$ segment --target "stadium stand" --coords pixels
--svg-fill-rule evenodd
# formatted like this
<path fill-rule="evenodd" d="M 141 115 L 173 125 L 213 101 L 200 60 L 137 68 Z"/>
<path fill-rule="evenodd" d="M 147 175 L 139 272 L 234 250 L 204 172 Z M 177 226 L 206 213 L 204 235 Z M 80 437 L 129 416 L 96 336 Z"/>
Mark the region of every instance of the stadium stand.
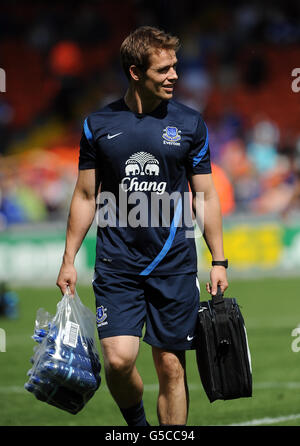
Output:
<path fill-rule="evenodd" d="M 219 173 L 218 184 L 223 177 L 232 196 L 223 216 L 250 212 L 258 215 L 279 214 L 286 207 L 297 179 L 292 168 L 300 135 L 299 127 L 300 95 L 292 91 L 292 70 L 299 64 L 300 36 L 297 25 L 299 14 L 294 14 L 281 3 L 272 6 L 272 11 L 256 2 L 248 4 L 232 2 L 232 8 L 226 9 L 216 1 L 202 10 L 193 0 L 185 10 L 178 0 L 172 2 L 173 10 L 167 13 L 167 4 L 160 8 L 157 2 L 116 1 L 112 2 L 78 2 L 72 12 L 59 2 L 43 3 L 38 6 L 33 2 L 13 2 L 2 7 L 0 23 L 0 65 L 5 69 L 7 80 L 6 93 L 0 93 L 0 228 L 4 229 L 15 223 L 59 220 L 65 217 L 68 200 L 76 178 L 78 147 L 83 119 L 89 112 L 114 99 L 124 92 L 126 83 L 119 66 L 118 51 L 121 41 L 130 30 L 141 24 L 151 24 L 163 27 L 180 35 L 183 45 L 180 56 L 177 98 L 202 112 L 208 125 L 213 162 Z"/>

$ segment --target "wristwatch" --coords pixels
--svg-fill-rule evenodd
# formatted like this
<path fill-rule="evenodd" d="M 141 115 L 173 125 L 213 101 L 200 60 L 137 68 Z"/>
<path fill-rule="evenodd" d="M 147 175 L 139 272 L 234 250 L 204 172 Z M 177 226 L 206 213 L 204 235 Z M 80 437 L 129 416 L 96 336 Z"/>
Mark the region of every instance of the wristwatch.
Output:
<path fill-rule="evenodd" d="M 212 266 L 222 266 L 226 268 L 227 270 L 228 266 L 228 259 L 223 260 L 219 261 L 213 260 L 212 262 Z"/>

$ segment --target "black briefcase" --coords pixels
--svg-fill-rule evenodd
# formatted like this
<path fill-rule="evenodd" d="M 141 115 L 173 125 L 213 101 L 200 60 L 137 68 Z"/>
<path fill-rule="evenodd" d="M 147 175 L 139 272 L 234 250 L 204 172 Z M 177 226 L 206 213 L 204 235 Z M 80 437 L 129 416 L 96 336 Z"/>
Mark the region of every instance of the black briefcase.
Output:
<path fill-rule="evenodd" d="M 200 302 L 200 308 L 198 314 L 198 320 L 196 338 L 196 355 L 198 368 L 202 384 L 210 402 L 220 399 L 227 400 L 252 396 L 252 379 L 251 360 L 244 320 L 235 298 L 224 298 L 219 286 L 218 291 L 212 299 L 206 302 Z"/>

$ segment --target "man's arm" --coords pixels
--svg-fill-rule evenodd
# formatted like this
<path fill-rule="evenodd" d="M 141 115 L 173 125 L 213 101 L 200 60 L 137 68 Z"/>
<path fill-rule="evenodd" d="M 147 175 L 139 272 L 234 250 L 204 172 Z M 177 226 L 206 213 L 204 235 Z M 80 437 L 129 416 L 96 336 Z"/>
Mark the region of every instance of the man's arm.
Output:
<path fill-rule="evenodd" d="M 203 236 L 205 241 L 212 256 L 212 260 L 225 260 L 223 245 L 223 240 L 222 217 L 220 203 L 218 195 L 213 182 L 212 175 L 210 174 L 200 174 L 198 175 L 192 175 L 190 179 L 190 183 L 193 195 L 193 208 L 199 227 L 203 228 Z M 220 285 L 222 292 L 226 290 L 228 286 L 226 271 L 225 267 L 221 266 L 213 266 L 210 273 L 211 285 L 207 282 L 206 287 L 207 291 L 212 294 L 216 294 L 218 285 Z M 199 208 L 200 204 L 196 197 L 197 197 L 196 192 L 204 194 L 204 215 Z M 201 217 L 204 221 L 200 221 Z"/>
<path fill-rule="evenodd" d="M 65 249 L 62 263 L 56 283 L 64 295 L 68 285 L 72 294 L 75 294 L 75 287 L 77 279 L 77 273 L 74 264 L 76 255 L 94 219 L 96 208 L 96 200 L 99 187 L 99 179 L 97 169 L 79 170 L 77 182 L 74 191 L 71 202 L 67 225 Z"/>

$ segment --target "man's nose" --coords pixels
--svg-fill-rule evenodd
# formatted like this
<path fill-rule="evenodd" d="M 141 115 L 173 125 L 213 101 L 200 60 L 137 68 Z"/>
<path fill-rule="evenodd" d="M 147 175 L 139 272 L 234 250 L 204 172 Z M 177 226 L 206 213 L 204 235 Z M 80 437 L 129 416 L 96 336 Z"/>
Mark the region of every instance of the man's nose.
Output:
<path fill-rule="evenodd" d="M 169 77 L 168 75 L 169 80 L 176 81 L 178 78 L 178 76 L 175 68 L 171 68 L 169 72 Z"/>

